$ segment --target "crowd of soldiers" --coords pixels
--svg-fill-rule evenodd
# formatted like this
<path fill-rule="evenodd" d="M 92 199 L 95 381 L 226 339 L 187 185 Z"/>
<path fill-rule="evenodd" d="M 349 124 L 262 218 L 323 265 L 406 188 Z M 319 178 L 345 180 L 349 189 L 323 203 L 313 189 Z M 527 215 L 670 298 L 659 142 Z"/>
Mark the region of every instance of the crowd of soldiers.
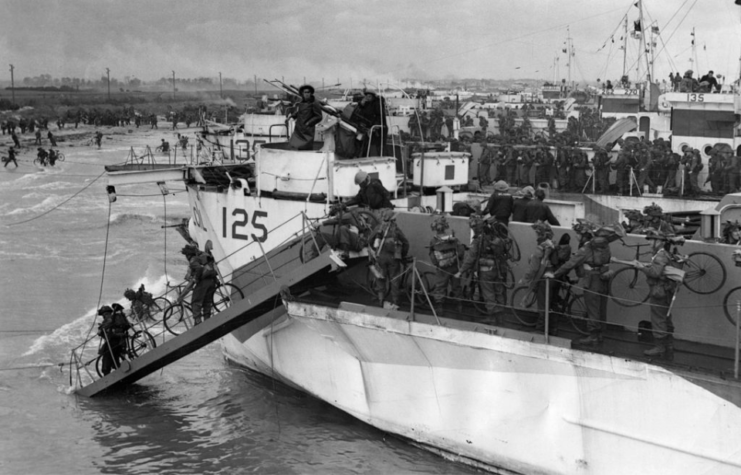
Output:
<path fill-rule="evenodd" d="M 699 150 L 684 146 L 682 155 L 672 151 L 669 142 L 660 138 L 654 141 L 618 141 L 615 154 L 604 147 L 593 145 L 591 155 L 586 148 L 553 143 L 543 140 L 538 142 L 512 143 L 491 136 L 487 141 L 481 140 L 482 152 L 479 162 L 478 179 L 481 185 L 493 184 L 498 178 L 517 186 L 534 186 L 544 183 L 565 192 L 594 192 L 599 194 L 638 195 L 646 192 L 677 196 L 694 197 L 704 194 L 721 195 L 738 191 L 741 186 L 741 162 L 731 149 L 716 147 L 711 150 L 706 179 L 702 183 L 699 177 L 704 167 Z M 611 183 L 611 172 L 615 172 L 614 184 Z M 709 183 L 710 191 L 704 188 Z"/>

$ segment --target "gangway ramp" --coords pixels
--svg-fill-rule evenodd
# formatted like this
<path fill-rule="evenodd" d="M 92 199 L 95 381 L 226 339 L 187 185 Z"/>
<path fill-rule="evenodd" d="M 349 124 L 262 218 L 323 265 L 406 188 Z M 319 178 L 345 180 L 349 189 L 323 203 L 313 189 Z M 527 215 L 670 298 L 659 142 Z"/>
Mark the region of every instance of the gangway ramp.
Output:
<path fill-rule="evenodd" d="M 306 263 L 301 264 L 280 276 L 275 276 L 272 281 L 252 292 L 243 299 L 234 302 L 231 306 L 198 325 L 132 360 L 123 361 L 120 367 L 107 375 L 76 391 L 77 394 L 88 397 L 94 397 L 108 391 L 122 388 L 190 354 L 267 313 L 274 312 L 284 314 L 285 310 L 281 305 L 276 309 L 274 303 L 282 288 L 288 288 L 312 277 L 326 269 L 332 262 L 327 251 Z"/>

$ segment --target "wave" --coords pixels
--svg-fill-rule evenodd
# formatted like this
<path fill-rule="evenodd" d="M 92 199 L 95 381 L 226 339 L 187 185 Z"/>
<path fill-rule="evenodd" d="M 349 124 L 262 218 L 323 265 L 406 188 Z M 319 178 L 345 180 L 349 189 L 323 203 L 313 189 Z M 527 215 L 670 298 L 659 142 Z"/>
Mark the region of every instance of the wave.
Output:
<path fill-rule="evenodd" d="M 16 208 L 5 215 L 10 216 L 22 214 L 30 212 L 41 212 L 46 211 L 52 208 L 63 201 L 67 197 L 57 196 L 49 196 L 42 201 L 42 202 L 27 208 Z"/>
<path fill-rule="evenodd" d="M 157 216 L 151 213 L 146 213 L 142 214 L 136 213 L 115 213 L 111 215 L 110 222 L 110 226 L 123 225 L 136 221 L 143 222 L 152 223 L 158 220 Z"/>
<path fill-rule="evenodd" d="M 69 358 L 70 350 L 79 347 L 88 337 L 92 338 L 85 347 L 97 348 L 98 342 L 95 336 L 97 330 L 95 326 L 97 315 L 97 308 L 92 308 L 71 322 L 60 327 L 50 334 L 42 336 L 36 339 L 22 356 L 40 355 L 48 359 L 61 358 Z M 164 274 L 158 277 L 152 278 L 145 276 L 133 282 L 130 288 L 135 290 L 144 284 L 146 291 L 156 296 L 163 295 L 167 288 L 168 278 Z M 128 309 L 129 301 L 122 296 L 119 300 L 101 303 L 101 305 L 110 305 L 117 302 Z M 155 325 L 154 331 L 159 334 L 162 330 Z"/>

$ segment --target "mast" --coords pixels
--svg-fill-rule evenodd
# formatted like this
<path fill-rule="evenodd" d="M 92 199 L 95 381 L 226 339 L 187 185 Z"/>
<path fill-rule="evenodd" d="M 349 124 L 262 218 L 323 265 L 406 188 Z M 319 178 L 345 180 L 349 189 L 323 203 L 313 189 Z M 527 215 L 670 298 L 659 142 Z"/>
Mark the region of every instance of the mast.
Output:
<path fill-rule="evenodd" d="M 624 25 L 623 45 L 622 50 L 623 48 L 623 65 L 621 78 L 622 77 L 626 76 L 627 72 L 626 70 L 627 64 L 627 50 L 628 28 L 628 16 L 626 13 Z"/>
<path fill-rule="evenodd" d="M 690 68 L 699 74 L 699 65 L 697 64 L 696 41 L 695 30 L 694 26 L 691 33 L 692 40 L 691 41 L 691 51 L 690 64 Z"/>
<path fill-rule="evenodd" d="M 652 79 L 652 75 L 648 51 L 648 45 L 646 41 L 645 28 L 643 14 L 642 4 L 642 0 L 638 0 L 637 5 L 639 12 L 639 19 L 640 35 L 639 39 L 640 43 L 640 54 L 645 55 L 646 61 L 646 70 L 647 82 L 651 83 Z M 640 79 L 640 74 L 638 74 L 638 79 Z"/>

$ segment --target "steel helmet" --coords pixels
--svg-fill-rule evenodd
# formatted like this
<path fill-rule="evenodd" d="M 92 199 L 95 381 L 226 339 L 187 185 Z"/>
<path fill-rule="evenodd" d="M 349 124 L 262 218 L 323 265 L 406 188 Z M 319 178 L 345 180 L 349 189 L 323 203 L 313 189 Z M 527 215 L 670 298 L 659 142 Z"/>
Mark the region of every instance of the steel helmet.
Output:
<path fill-rule="evenodd" d="M 645 207 L 643 211 L 643 212 L 646 216 L 655 217 L 659 217 L 663 215 L 663 210 L 660 206 L 655 203 L 653 203 L 650 205 Z"/>
<path fill-rule="evenodd" d="M 361 170 L 356 173 L 354 181 L 356 185 L 360 185 L 362 183 L 367 179 L 368 175 L 368 173 L 362 170 Z"/>
<path fill-rule="evenodd" d="M 431 229 L 439 232 L 443 232 L 450 227 L 445 216 L 443 215 L 439 215 L 432 221 L 431 225 Z"/>
<path fill-rule="evenodd" d="M 548 239 L 552 239 L 554 235 L 553 231 L 550 225 L 546 222 L 539 221 L 530 225 L 535 231 L 538 236 L 542 236 Z"/>
<path fill-rule="evenodd" d="M 117 311 L 123 311 L 124 309 L 125 308 L 121 305 L 117 303 L 113 303 L 111 306 L 114 312 Z"/>
<path fill-rule="evenodd" d="M 103 315 L 107 313 L 113 313 L 113 311 L 110 306 L 105 305 L 105 306 L 100 307 L 97 312 L 98 315 Z"/>

